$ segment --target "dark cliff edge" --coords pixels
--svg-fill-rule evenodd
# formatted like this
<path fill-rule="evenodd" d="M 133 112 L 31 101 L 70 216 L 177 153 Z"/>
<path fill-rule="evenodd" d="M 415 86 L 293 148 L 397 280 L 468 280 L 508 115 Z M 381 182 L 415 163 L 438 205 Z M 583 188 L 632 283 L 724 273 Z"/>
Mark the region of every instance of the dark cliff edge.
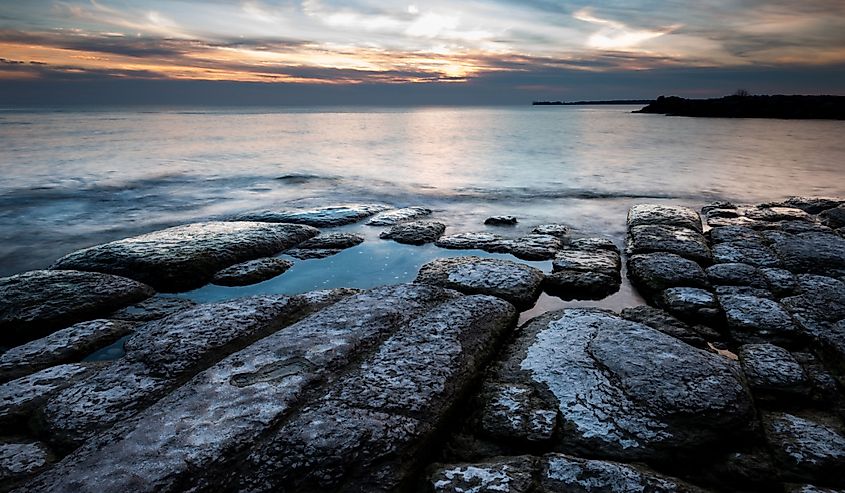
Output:
<path fill-rule="evenodd" d="M 674 96 L 667 97 L 662 96 L 634 113 L 663 114 L 673 116 L 743 118 L 813 119 L 845 119 L 845 96 L 805 96 L 795 95 L 747 96 L 735 95 L 714 99 L 687 99 Z"/>

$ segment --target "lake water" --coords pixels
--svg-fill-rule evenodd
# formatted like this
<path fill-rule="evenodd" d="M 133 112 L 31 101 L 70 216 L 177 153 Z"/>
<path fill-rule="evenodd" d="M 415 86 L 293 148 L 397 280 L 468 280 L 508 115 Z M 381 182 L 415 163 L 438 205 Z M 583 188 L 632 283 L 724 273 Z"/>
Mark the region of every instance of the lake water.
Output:
<path fill-rule="evenodd" d="M 435 209 L 434 217 L 450 225 L 447 232 L 486 230 L 482 220 L 490 214 L 515 214 L 521 224 L 507 233 L 520 234 L 541 223 L 564 222 L 581 235 L 603 235 L 622 245 L 627 207 L 638 202 L 667 202 L 697 207 L 716 199 L 755 202 L 781 199 L 791 195 L 845 195 L 845 121 L 809 121 L 698 119 L 632 114 L 629 106 L 585 107 L 221 110 L 0 111 L 0 276 L 47 266 L 59 256 L 82 247 L 185 222 L 224 217 L 250 209 L 285 208 L 352 202 L 386 202 L 397 206 L 422 205 Z M 377 240 L 379 228 L 352 226 L 344 228 L 367 235 L 366 243 L 328 259 L 304 261 L 277 279 L 246 288 L 207 287 L 184 295 L 205 301 L 261 292 L 296 292 L 333 286 L 368 286 L 412 280 L 420 264 L 434 257 L 460 253 L 429 246 L 413 247 Z M 626 284 L 620 292 L 601 304 L 618 309 L 639 300 Z M 535 312 L 561 303 L 544 296 Z M 548 270 L 550 262 L 536 264 Z"/>

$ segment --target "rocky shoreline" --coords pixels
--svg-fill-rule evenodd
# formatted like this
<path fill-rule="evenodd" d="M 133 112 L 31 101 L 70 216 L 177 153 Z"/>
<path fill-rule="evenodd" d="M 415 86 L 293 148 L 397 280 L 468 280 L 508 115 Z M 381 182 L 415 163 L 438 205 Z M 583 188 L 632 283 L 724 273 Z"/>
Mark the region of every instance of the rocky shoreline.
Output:
<path fill-rule="evenodd" d="M 520 236 L 511 233 L 518 217 L 488 217 L 489 229 L 447 233 L 448 220 L 424 207 L 395 208 L 384 204 L 349 204 L 309 210 L 255 212 L 223 221 L 189 224 L 87 248 L 58 259 L 51 268 L 0 278 L 0 491 L 100 492 L 153 491 L 435 491 L 439 492 L 702 491 L 843 491 L 845 475 L 845 199 L 793 197 L 782 202 L 753 205 L 718 202 L 696 210 L 674 205 L 642 204 L 630 208 L 624 249 L 607 238 L 580 237 L 568 224 L 541 224 Z M 247 286 L 282 275 L 298 262 L 320 262 L 365 241 L 361 234 L 330 229 L 356 223 L 382 229 L 381 240 L 442 249 L 442 256 L 422 265 L 414 282 L 363 289 L 336 288 L 291 295 L 268 294 L 200 304 L 172 295 L 209 284 Z M 518 327 L 519 314 L 533 307 L 542 293 L 566 300 L 602 300 L 620 289 L 624 275 L 649 304 L 621 310 L 571 307 L 539 314 Z M 118 358 L 100 359 L 91 356 L 118 345 Z M 549 261 L 544 270 L 521 261 Z"/>

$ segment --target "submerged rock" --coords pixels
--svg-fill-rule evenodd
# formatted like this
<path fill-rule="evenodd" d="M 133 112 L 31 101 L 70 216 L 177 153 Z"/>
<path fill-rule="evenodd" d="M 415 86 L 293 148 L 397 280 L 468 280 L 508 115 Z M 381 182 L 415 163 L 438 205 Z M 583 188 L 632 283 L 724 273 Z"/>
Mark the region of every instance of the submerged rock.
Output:
<path fill-rule="evenodd" d="M 432 214 L 432 210 L 427 208 L 415 206 L 411 207 L 389 210 L 380 212 L 365 222 L 366 225 L 377 226 L 392 226 L 404 221 L 415 219 Z"/>
<path fill-rule="evenodd" d="M 518 221 L 515 216 L 506 215 L 504 216 L 496 216 L 488 217 L 484 222 L 485 225 L 494 225 L 498 226 L 507 225 L 516 225 Z"/>
<path fill-rule="evenodd" d="M 553 223 L 554 224 L 545 224 L 536 226 L 531 230 L 532 234 L 548 235 L 556 237 L 562 240 L 564 240 L 568 238 L 571 229 L 566 225 Z"/>
<path fill-rule="evenodd" d="M 115 310 L 152 296 L 154 292 L 151 287 L 124 277 L 106 274 L 68 270 L 37 270 L 0 279 L 0 345 L 12 346 L 36 339 L 77 322 L 104 316 Z"/>
<path fill-rule="evenodd" d="M 786 413 L 771 413 L 763 416 L 763 422 L 766 439 L 785 476 L 794 479 L 806 480 L 824 484 L 845 485 L 845 478 L 841 473 L 845 463 L 845 439 L 840 430 L 817 420 Z"/>
<path fill-rule="evenodd" d="M 131 322 L 101 319 L 76 324 L 20 346 L 15 347 L 0 355 L 0 382 L 17 378 L 57 365 L 79 361 L 97 349 L 101 348 L 132 332 L 136 324 Z"/>
<path fill-rule="evenodd" d="M 519 457 L 504 457 L 476 463 L 466 463 L 443 465 L 437 468 L 432 474 L 429 481 L 431 490 L 437 493 L 463 493 L 476 492 L 527 493 L 533 491 L 536 459 L 527 455 Z"/>
<path fill-rule="evenodd" d="M 380 234 L 380 238 L 385 239 L 391 239 L 399 243 L 416 245 L 420 245 L 433 242 L 440 238 L 445 231 L 446 227 L 443 223 L 432 221 L 413 221 L 395 225 L 388 230 Z"/>
<path fill-rule="evenodd" d="M 293 266 L 293 262 L 276 257 L 266 257 L 233 265 L 217 272 L 212 279 L 213 284 L 225 286 L 243 286 L 258 283 L 272 278 L 282 274 Z"/>
<path fill-rule="evenodd" d="M 210 222 L 191 224 L 167 229 L 92 247 L 72 253 L 58 260 L 52 268 L 103 272 L 120 275 L 148 283 L 160 291 L 171 292 L 183 291 L 199 287 L 209 282 L 217 271 L 234 264 L 261 257 L 271 256 L 318 234 L 317 230 L 308 226 L 289 224 L 272 224 L 256 222 Z"/>
<path fill-rule="evenodd" d="M 300 224 L 317 227 L 331 227 L 354 223 L 380 212 L 390 210 L 390 206 L 383 204 L 346 204 L 303 210 L 281 211 L 269 210 L 243 213 L 235 217 L 235 221 L 247 221 Z"/>
<path fill-rule="evenodd" d="M 454 289 L 467 294 L 487 294 L 507 300 L 521 310 L 525 310 L 533 306 L 539 296 L 544 275 L 539 269 L 523 264 L 506 260 L 483 258 L 472 256 L 465 257 L 439 258 L 425 264 L 420 270 L 415 282 L 434 285 Z"/>
<path fill-rule="evenodd" d="M 741 346 L 738 356 L 752 392 L 757 398 L 770 398 L 804 396 L 809 396 L 811 385 L 801 366 L 789 351 L 778 346 L 767 344 L 749 344 Z"/>
<path fill-rule="evenodd" d="M 648 254 L 636 254 L 629 257 L 628 262 L 628 276 L 637 288 L 647 294 L 654 294 L 671 287 L 694 287 L 705 288 L 709 286 L 707 277 L 701 267 L 695 262 L 675 254 L 659 252 Z"/>
<path fill-rule="evenodd" d="M 631 207 L 628 213 L 627 223 L 629 228 L 642 225 L 664 225 L 688 228 L 698 232 L 702 232 L 702 225 L 701 218 L 695 210 L 686 207 L 657 204 L 639 204 Z"/>
<path fill-rule="evenodd" d="M 638 225 L 629 228 L 626 251 L 630 255 L 642 253 L 668 252 L 705 264 L 713 262 L 713 256 L 704 237 L 699 232 L 684 227 L 665 225 Z"/>
<path fill-rule="evenodd" d="M 111 313 L 107 318 L 120 320 L 144 322 L 159 319 L 185 309 L 192 308 L 198 304 L 191 300 L 183 298 L 159 296 L 154 296 L 143 301 Z"/>

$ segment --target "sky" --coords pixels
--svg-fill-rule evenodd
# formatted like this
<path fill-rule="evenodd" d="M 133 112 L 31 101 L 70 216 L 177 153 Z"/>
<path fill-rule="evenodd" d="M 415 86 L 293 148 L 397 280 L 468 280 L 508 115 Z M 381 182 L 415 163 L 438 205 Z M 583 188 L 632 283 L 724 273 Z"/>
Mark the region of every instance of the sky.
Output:
<path fill-rule="evenodd" d="M 649 99 L 661 95 L 714 98 L 743 88 L 754 94 L 791 93 L 845 95 L 845 0 L 760 1 L 756 0 L 703 0 L 699 1 L 613 0 L 597 3 L 543 0 L 394 1 L 378 0 L 213 0 L 0 0 L 0 105 L 73 104 L 524 104 L 532 100 Z"/>

